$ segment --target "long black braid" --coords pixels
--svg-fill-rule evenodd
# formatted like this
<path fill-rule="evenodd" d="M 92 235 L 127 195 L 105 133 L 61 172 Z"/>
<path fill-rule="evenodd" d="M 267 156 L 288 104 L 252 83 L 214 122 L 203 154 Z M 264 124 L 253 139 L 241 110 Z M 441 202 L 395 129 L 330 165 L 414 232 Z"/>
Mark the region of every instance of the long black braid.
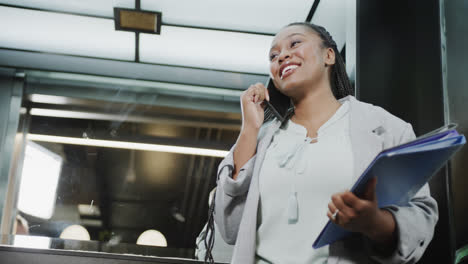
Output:
<path fill-rule="evenodd" d="M 207 227 L 205 235 L 203 241 L 206 251 L 204 259 L 204 263 L 208 263 L 213 264 L 215 263 L 212 254 L 212 250 L 214 246 L 215 238 L 215 233 L 214 235 L 215 230 L 214 217 L 215 202 L 216 196 L 216 188 L 213 192 L 213 197 L 211 198 L 211 202 L 209 206 L 208 218 L 207 223 Z"/>
<path fill-rule="evenodd" d="M 303 26 L 308 28 L 315 32 L 322 40 L 322 48 L 333 48 L 335 55 L 335 64 L 331 66 L 331 74 L 330 82 L 333 94 L 337 100 L 354 94 L 354 89 L 350 82 L 348 75 L 347 75 L 344 61 L 338 50 L 337 45 L 328 31 L 324 27 L 306 22 L 293 22 L 285 27 L 294 26 Z M 286 117 L 282 120 L 284 124 L 293 114 L 293 110 L 294 108 L 290 99 L 281 93 L 274 87 L 273 82 L 270 81 L 269 86 L 270 98 L 275 99 L 271 103 L 275 106 L 280 114 Z M 269 108 L 265 108 L 265 117 L 264 122 L 271 121 L 274 117 Z"/>

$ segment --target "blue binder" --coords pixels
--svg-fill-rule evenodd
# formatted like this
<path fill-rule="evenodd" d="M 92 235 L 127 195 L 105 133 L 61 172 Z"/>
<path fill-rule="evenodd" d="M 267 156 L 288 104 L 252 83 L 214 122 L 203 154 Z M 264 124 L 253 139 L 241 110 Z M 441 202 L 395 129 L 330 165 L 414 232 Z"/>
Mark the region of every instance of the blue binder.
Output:
<path fill-rule="evenodd" d="M 443 127 L 420 137 L 413 141 L 382 151 L 372 162 L 356 182 L 351 189 L 353 193 L 359 196 L 365 189 L 367 183 L 372 177 L 377 177 L 378 181 L 376 188 L 379 208 L 391 205 L 405 205 L 430 179 L 452 156 L 456 152 L 466 143 L 465 137 L 461 135 L 454 129 L 454 124 L 447 127 Z M 319 248 L 344 238 L 352 233 L 329 221 L 323 229 L 313 244 L 313 248 Z"/>

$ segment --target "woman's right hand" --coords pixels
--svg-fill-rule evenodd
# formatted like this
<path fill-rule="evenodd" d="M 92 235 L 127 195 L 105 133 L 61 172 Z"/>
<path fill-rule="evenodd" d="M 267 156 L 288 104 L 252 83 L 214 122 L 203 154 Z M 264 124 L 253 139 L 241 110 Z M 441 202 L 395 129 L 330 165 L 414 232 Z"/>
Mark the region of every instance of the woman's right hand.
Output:
<path fill-rule="evenodd" d="M 257 83 L 252 85 L 246 90 L 242 93 L 241 98 L 242 120 L 242 128 L 243 130 L 252 128 L 256 130 L 260 128 L 263 123 L 264 119 L 264 104 L 261 103 L 266 99 L 268 101 L 270 100 L 267 88 L 261 83 Z"/>

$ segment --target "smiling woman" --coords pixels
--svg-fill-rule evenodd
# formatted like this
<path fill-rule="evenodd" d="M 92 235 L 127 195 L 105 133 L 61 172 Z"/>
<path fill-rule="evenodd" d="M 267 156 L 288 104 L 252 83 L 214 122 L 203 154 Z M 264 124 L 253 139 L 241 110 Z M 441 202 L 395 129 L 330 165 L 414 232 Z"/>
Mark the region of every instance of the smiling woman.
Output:
<path fill-rule="evenodd" d="M 277 93 L 273 93 L 260 83 L 251 86 L 241 95 L 242 117 L 242 128 L 235 145 L 219 165 L 214 218 L 224 239 L 235 247 L 232 263 L 381 263 L 413 263 L 420 258 L 432 237 L 438 217 L 437 203 L 430 195 L 427 183 L 405 206 L 377 207 L 376 180 L 369 181 L 363 195 L 358 197 L 346 189 L 357 179 L 372 160 L 383 149 L 409 141 L 415 137 L 411 125 L 378 107 L 358 101 L 352 96 L 353 91 L 346 73 L 344 63 L 331 36 L 323 27 L 306 23 L 294 23 L 285 27 L 275 35 L 270 52 L 270 75 Z M 355 235 L 314 250 L 312 244 L 328 220 L 351 232 Z M 270 94 L 289 99 L 280 101 L 294 110 L 283 120 L 274 119 L 264 123 L 264 100 L 271 101 Z M 376 138 L 375 132 L 378 126 L 384 135 Z"/>

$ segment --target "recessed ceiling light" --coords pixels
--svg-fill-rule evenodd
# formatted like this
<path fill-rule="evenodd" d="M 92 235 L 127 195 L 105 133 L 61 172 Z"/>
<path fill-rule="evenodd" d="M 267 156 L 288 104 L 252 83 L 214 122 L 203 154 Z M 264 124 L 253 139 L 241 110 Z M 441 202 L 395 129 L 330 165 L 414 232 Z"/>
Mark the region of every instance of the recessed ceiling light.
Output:
<path fill-rule="evenodd" d="M 115 29 L 124 31 L 139 32 L 156 34 L 160 34 L 161 28 L 161 20 L 162 14 L 161 12 L 145 11 L 132 9 L 120 8 L 114 8 L 114 13 Z"/>
<path fill-rule="evenodd" d="M 216 149 L 211 149 L 192 147 L 174 146 L 170 145 L 154 144 L 121 141 L 93 139 L 85 138 L 67 137 L 47 135 L 37 134 L 28 134 L 27 138 L 32 141 L 47 142 L 54 143 L 78 145 L 102 147 L 112 148 L 129 149 L 148 151 L 152 151 L 173 153 L 195 155 L 219 157 L 225 157 L 229 151 Z"/>

